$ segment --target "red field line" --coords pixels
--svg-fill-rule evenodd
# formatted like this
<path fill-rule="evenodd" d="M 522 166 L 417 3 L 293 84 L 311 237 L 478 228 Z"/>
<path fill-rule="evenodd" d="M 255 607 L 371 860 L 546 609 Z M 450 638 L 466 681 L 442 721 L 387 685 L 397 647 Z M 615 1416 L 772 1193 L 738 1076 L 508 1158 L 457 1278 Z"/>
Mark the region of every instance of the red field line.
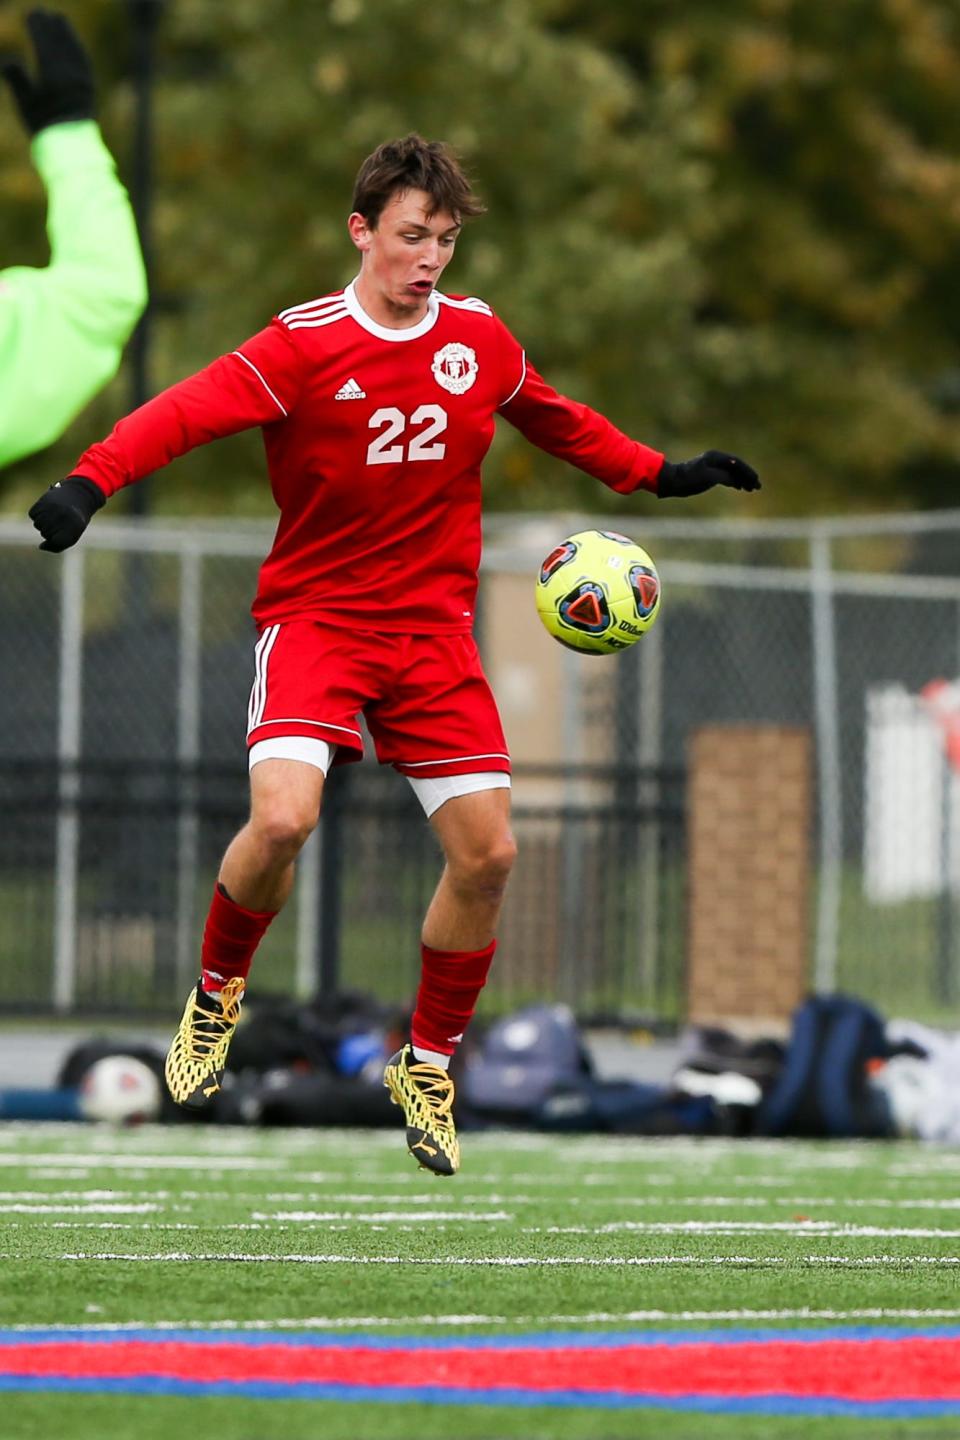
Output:
<path fill-rule="evenodd" d="M 582 1346 L 449 1348 L 339 1346 L 332 1348 L 272 1343 L 252 1346 L 204 1341 L 68 1341 L 16 1343 L 0 1347 L 0 1376 L 118 1379 L 143 1376 L 210 1382 L 330 1383 L 361 1387 L 452 1386 L 482 1390 L 513 1389 L 657 1395 L 832 1397 L 865 1402 L 960 1399 L 960 1338 L 936 1336 L 893 1339 L 803 1341 L 777 1340 L 718 1345 L 703 1342 L 595 1347 Z"/>

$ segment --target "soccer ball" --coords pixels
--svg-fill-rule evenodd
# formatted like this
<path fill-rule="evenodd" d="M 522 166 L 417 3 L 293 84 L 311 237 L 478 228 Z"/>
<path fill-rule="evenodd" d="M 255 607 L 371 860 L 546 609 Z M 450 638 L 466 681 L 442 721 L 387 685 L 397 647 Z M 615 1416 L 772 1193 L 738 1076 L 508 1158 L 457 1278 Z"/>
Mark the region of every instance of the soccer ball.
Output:
<path fill-rule="evenodd" d="M 80 1083 L 80 1108 L 86 1119 L 123 1124 L 132 1124 L 157 1118 L 161 1108 L 161 1088 L 157 1076 L 145 1063 L 131 1056 L 112 1055 L 97 1060 L 84 1075 Z"/>
<path fill-rule="evenodd" d="M 542 562 L 536 582 L 536 603 L 539 616 L 547 631 L 563 645 L 586 654 L 602 655 L 624 650 L 636 642 L 654 623 L 660 607 L 660 583 L 656 568 L 646 551 L 626 536 L 612 531 L 587 530 L 570 536 L 555 547 Z"/>

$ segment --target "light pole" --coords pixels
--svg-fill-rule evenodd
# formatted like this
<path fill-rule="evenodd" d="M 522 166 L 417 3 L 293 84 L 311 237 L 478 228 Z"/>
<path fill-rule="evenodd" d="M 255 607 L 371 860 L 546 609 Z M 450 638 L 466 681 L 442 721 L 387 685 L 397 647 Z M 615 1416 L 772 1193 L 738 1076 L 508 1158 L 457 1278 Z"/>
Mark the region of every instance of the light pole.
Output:
<path fill-rule="evenodd" d="M 131 340 L 132 396 L 134 409 L 150 398 L 149 355 L 154 307 L 152 254 L 153 116 L 152 109 L 156 35 L 167 0 L 127 0 L 131 29 L 131 70 L 135 94 L 134 142 L 131 182 L 131 197 L 140 237 L 148 279 L 150 299 Z M 144 516 L 149 508 L 149 478 L 130 488 L 130 514 Z"/>

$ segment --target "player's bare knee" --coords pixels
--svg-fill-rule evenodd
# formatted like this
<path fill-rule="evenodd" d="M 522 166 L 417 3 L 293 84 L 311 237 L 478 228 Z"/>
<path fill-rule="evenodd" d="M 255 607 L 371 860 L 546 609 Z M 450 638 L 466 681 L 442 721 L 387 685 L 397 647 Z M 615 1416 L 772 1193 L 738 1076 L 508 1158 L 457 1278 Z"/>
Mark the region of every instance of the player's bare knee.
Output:
<path fill-rule="evenodd" d="M 275 858 L 281 860 L 295 858 L 306 842 L 315 827 L 318 816 L 311 811 L 293 808 L 270 810 L 257 814 L 251 822 L 261 845 Z"/>
<path fill-rule="evenodd" d="M 505 887 L 517 857 L 517 844 L 512 834 L 507 834 L 500 841 L 489 857 L 489 865 L 497 883 Z"/>
<path fill-rule="evenodd" d="M 517 853 L 516 845 L 511 835 L 507 836 L 462 858 L 452 868 L 461 887 L 479 894 L 492 897 L 501 895 L 505 890 Z"/>

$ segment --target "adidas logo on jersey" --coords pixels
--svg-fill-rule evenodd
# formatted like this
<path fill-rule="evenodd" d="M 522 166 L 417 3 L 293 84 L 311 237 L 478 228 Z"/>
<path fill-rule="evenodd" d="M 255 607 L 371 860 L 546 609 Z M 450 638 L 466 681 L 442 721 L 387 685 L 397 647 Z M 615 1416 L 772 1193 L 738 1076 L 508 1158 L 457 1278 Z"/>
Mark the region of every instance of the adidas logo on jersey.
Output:
<path fill-rule="evenodd" d="M 366 399 L 366 394 L 355 379 L 351 377 L 341 387 L 337 392 L 334 398 L 338 400 Z"/>

